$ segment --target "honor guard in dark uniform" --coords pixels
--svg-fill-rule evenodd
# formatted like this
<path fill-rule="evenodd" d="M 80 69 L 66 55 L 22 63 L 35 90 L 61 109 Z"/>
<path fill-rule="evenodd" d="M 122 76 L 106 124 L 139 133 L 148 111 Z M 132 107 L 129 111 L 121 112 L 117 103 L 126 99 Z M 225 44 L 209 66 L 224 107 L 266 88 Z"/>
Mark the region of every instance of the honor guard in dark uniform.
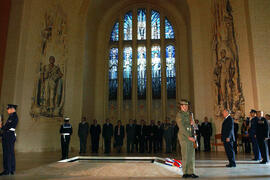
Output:
<path fill-rule="evenodd" d="M 62 127 L 60 128 L 61 140 L 62 156 L 62 160 L 68 158 L 69 147 L 70 139 L 71 136 L 73 131 L 72 128 L 71 123 L 70 125 L 69 120 L 70 118 L 65 117 L 67 118 L 64 118 L 64 124 L 60 126 Z"/>
<path fill-rule="evenodd" d="M 108 118 L 107 117 L 106 122 L 103 126 L 102 135 L 104 139 L 105 152 L 103 153 L 107 153 L 107 154 L 111 152 L 111 139 L 113 135 L 113 125 L 110 123 Z"/>
<path fill-rule="evenodd" d="M 269 129 L 267 120 L 263 117 L 263 112 L 261 111 L 257 111 L 257 117 L 258 117 L 256 138 L 257 138 L 262 158 L 261 164 L 265 164 L 269 162 L 269 157 L 268 146 L 267 141 L 269 137 Z"/>
<path fill-rule="evenodd" d="M 89 125 L 87 121 L 86 123 L 86 117 L 83 117 L 81 122 L 79 123 L 78 134 L 80 141 L 80 150 L 79 154 L 82 155 L 80 154 L 84 154 L 86 153 L 86 149 L 87 139 L 89 131 Z"/>
<path fill-rule="evenodd" d="M 99 146 L 99 142 L 101 130 L 101 128 L 99 124 L 97 124 L 97 120 L 95 119 L 94 118 L 93 123 L 90 128 L 91 142 L 92 149 L 92 153 L 98 153 Z"/>
<path fill-rule="evenodd" d="M 225 109 L 224 111 L 223 109 L 223 114 L 224 120 L 222 126 L 221 135 L 221 139 L 224 145 L 225 150 L 228 160 L 229 160 L 229 164 L 226 165 L 226 167 L 236 167 L 235 158 L 235 153 L 233 147 L 233 142 L 235 141 L 234 128 L 234 121 L 232 117 L 230 115 L 230 111 Z"/>
<path fill-rule="evenodd" d="M 201 135 L 203 136 L 204 142 L 204 150 L 205 152 L 209 152 L 211 150 L 210 143 L 210 138 L 212 135 L 212 125 L 209 121 L 208 123 L 208 118 L 206 117 L 205 116 L 204 121 L 201 125 Z"/>
<path fill-rule="evenodd" d="M 0 126 L 2 134 L 2 139 L 3 159 L 3 165 L 4 171 L 1 173 L 0 174 L 1 176 L 6 175 L 13 175 L 15 171 L 15 159 L 14 144 L 16 140 L 16 135 L 15 131 L 18 121 L 18 117 L 16 111 L 17 105 L 9 104 L 8 103 L 7 110 L 9 116 L 5 124 L 3 125 L 2 126 L 2 121 L 0 122 Z"/>

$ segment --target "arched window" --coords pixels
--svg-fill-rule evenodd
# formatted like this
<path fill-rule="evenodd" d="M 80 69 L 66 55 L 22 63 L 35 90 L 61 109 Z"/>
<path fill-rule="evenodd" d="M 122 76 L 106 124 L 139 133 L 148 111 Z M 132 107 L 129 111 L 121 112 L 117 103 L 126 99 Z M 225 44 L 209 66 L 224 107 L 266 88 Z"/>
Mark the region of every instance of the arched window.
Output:
<path fill-rule="evenodd" d="M 112 28 L 110 39 L 109 60 L 109 101 L 123 101 L 124 103 L 128 101 L 134 101 L 138 102 L 148 100 L 146 99 L 158 100 L 162 99 L 162 94 L 166 94 L 166 99 L 176 99 L 176 70 L 175 65 L 176 61 L 175 36 L 174 29 L 167 17 L 165 15 L 154 9 L 148 8 L 137 8 L 120 15 L 118 20 L 116 20 Z M 137 109 L 146 107 L 138 104 Z"/>

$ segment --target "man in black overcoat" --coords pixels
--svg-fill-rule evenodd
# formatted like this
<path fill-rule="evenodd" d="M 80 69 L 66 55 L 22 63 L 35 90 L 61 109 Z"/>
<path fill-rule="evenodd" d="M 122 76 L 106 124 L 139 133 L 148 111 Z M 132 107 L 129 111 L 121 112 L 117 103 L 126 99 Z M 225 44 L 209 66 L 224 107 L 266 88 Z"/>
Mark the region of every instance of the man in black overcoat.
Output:
<path fill-rule="evenodd" d="M 257 124 L 257 128 L 256 137 L 258 141 L 258 143 L 260 150 L 262 158 L 261 164 L 265 164 L 269 162 L 269 158 L 268 145 L 267 141 L 269 137 L 269 129 L 267 120 L 263 117 L 263 112 L 261 111 L 257 111 L 257 115 L 258 119 Z"/>
<path fill-rule="evenodd" d="M 131 118 L 129 121 L 129 124 L 126 125 L 126 129 L 127 141 L 127 153 L 133 152 L 134 150 L 134 143 L 136 131 L 134 122 L 133 122 Z"/>
<path fill-rule="evenodd" d="M 82 121 L 79 123 L 78 134 L 80 142 L 80 150 L 79 154 L 81 155 L 86 153 L 86 149 L 87 139 L 89 131 L 89 125 L 87 121 L 86 123 L 86 117 L 82 117 Z"/>
<path fill-rule="evenodd" d="M 201 125 L 201 135 L 203 136 L 204 142 L 204 150 L 205 152 L 209 152 L 211 150 L 210 143 L 210 139 L 212 135 L 212 126 L 211 122 L 208 122 L 208 118 L 206 117 L 205 116 L 204 121 Z"/>
<path fill-rule="evenodd" d="M 99 124 L 97 124 L 97 120 L 95 119 L 94 118 L 93 123 L 90 127 L 91 142 L 92 152 L 93 153 L 98 153 L 99 146 L 99 142 L 100 138 L 101 128 Z"/>
<path fill-rule="evenodd" d="M 230 115 L 230 111 L 226 109 L 224 109 L 223 112 L 224 121 L 223 121 L 221 133 L 221 139 L 224 144 L 225 151 L 228 159 L 229 160 L 229 164 L 226 165 L 226 167 L 236 167 L 235 158 L 235 153 L 233 147 L 233 142 L 235 141 L 234 130 L 234 123 L 232 118 Z"/>
<path fill-rule="evenodd" d="M 111 139 L 113 135 L 113 125 L 110 123 L 108 118 L 107 117 L 106 122 L 103 126 L 102 135 L 104 139 L 105 152 L 103 153 L 107 153 L 107 154 L 111 152 Z"/>

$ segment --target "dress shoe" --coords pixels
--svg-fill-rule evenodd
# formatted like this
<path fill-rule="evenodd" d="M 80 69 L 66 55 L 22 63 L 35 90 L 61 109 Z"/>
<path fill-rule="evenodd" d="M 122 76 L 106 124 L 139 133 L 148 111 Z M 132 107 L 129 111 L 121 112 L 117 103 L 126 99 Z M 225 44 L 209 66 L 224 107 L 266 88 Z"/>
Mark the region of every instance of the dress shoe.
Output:
<path fill-rule="evenodd" d="M 192 176 L 189 174 L 183 174 L 182 178 L 183 177 L 184 178 L 188 178 Z"/>
<path fill-rule="evenodd" d="M 15 174 L 12 170 L 10 173 L 10 175 L 14 175 Z"/>
<path fill-rule="evenodd" d="M 230 167 L 236 167 L 236 165 L 227 164 L 226 167 L 232 168 Z"/>
<path fill-rule="evenodd" d="M 5 171 L 4 171 L 0 173 L 0 176 L 9 175 L 9 172 Z"/>
<path fill-rule="evenodd" d="M 191 174 L 190 177 L 193 178 L 198 178 L 200 176 L 193 174 Z"/>
<path fill-rule="evenodd" d="M 267 164 L 269 162 L 265 161 L 261 161 L 260 164 Z"/>

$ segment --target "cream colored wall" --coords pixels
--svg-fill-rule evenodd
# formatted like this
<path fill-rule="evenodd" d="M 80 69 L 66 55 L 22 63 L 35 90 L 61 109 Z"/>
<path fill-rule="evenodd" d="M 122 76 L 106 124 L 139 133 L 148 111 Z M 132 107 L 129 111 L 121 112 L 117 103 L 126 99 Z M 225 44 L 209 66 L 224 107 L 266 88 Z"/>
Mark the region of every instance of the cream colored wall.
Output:
<path fill-rule="evenodd" d="M 7 51 L 5 68 L 3 89 L 1 97 L 1 104 L 14 103 L 18 104 L 19 123 L 17 129 L 17 135 L 16 150 L 23 152 L 36 151 L 49 151 L 60 150 L 60 140 L 59 129 L 62 122 L 51 118 L 42 118 L 32 119 L 30 116 L 31 99 L 33 95 L 34 83 L 37 77 L 39 64 L 41 40 L 40 33 L 41 35 L 42 24 L 45 11 L 58 4 L 52 0 L 47 1 L 37 0 L 29 0 L 25 1 L 19 0 L 12 0 L 12 8 Z M 84 36 L 83 21 L 79 14 L 80 3 L 72 1 L 67 2 L 66 3 L 60 3 L 67 15 L 67 30 L 67 43 L 68 49 L 66 65 L 67 68 L 65 89 L 66 91 L 64 115 L 71 117 L 71 123 L 74 128 L 74 134 L 71 143 L 71 149 L 78 148 L 77 125 L 81 118 L 82 110 L 82 90 L 83 74 L 82 70 L 84 50 L 83 52 Z M 57 63 L 57 52 L 47 52 L 48 56 L 56 54 L 56 65 Z"/>
<path fill-rule="evenodd" d="M 250 41 L 253 61 L 254 61 L 252 65 L 255 70 L 253 72 L 255 77 L 255 81 L 257 84 L 257 92 L 258 102 L 254 108 L 265 111 L 266 113 L 270 113 L 270 98 L 269 94 L 270 90 L 270 69 L 269 71 L 270 63 L 270 23 L 269 19 L 270 15 L 270 1 L 266 0 L 259 0 L 255 1 L 249 0 L 246 7 L 249 14 L 249 20 L 250 20 L 249 24 L 250 38 L 249 36 Z"/>
<path fill-rule="evenodd" d="M 46 1 L 40 0 L 13 0 L 11 12 L 2 91 L 1 96 L 1 105 L 3 106 L 8 103 L 14 103 L 19 104 L 18 112 L 20 120 L 17 130 L 16 150 L 22 152 L 60 150 L 60 142 L 59 129 L 61 122 L 54 119 L 45 118 L 37 119 L 32 119 L 30 115 L 31 99 L 33 95 L 34 85 L 37 76 L 40 54 L 40 32 L 42 28 L 43 16 L 46 10 L 59 2 L 67 15 L 68 46 L 67 75 L 65 106 L 65 115 L 70 116 L 74 132 L 71 142 L 71 148 L 78 151 L 79 145 L 77 134 L 77 127 L 82 115 L 87 117 L 88 121 L 97 118 L 101 125 L 107 115 L 106 107 L 107 79 L 107 56 L 108 42 L 112 26 L 116 17 L 127 8 L 135 3 L 146 4 L 141 0 L 134 1 L 124 0 L 113 0 L 109 3 L 98 0 L 57 1 L 51 0 Z M 193 0 L 184 1 L 170 0 L 165 2 L 161 0 L 156 1 L 152 0 L 148 4 L 161 9 L 172 19 L 172 23 L 175 27 L 177 40 L 177 50 L 179 54 L 179 60 L 177 68 L 180 74 L 177 80 L 178 99 L 185 98 L 189 99 L 193 102 L 196 116 L 200 121 L 205 116 L 212 118 L 218 133 L 222 124 L 214 118 L 213 79 L 212 43 L 212 29 L 211 1 Z M 269 73 L 265 67 L 268 67 L 270 54 L 266 49 L 269 45 L 268 34 L 270 23 L 264 19 L 269 16 L 269 2 L 261 0 L 261 5 L 251 1 L 239 0 L 232 2 L 237 43 L 239 47 L 240 71 L 246 105 L 246 112 L 253 107 L 258 107 L 267 111 L 270 107 L 270 102 L 267 95 L 270 85 L 267 79 Z M 257 76 L 252 75 L 255 71 Z"/>

